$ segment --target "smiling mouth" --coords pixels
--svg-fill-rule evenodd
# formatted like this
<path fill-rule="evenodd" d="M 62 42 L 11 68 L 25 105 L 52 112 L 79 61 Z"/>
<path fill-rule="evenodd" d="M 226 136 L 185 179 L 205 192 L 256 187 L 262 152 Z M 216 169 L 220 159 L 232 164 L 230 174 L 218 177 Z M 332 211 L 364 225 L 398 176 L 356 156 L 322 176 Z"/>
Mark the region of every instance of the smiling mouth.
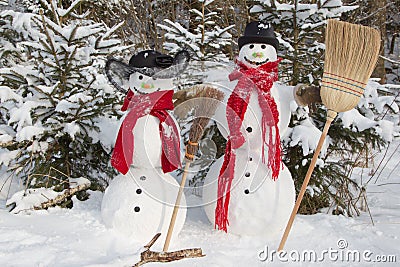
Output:
<path fill-rule="evenodd" d="M 148 94 L 149 89 L 143 89 L 145 88 L 137 87 L 133 87 L 133 90 L 140 94 Z M 158 88 L 155 90 L 151 92 L 160 91 L 161 89 L 161 88 Z M 154 89 L 154 88 L 155 87 L 151 88 L 150 89 Z"/>
<path fill-rule="evenodd" d="M 269 61 L 268 57 L 266 60 L 260 62 L 252 61 L 248 59 L 247 58 L 245 55 L 244 59 L 249 63 L 255 65 L 261 65 Z"/>

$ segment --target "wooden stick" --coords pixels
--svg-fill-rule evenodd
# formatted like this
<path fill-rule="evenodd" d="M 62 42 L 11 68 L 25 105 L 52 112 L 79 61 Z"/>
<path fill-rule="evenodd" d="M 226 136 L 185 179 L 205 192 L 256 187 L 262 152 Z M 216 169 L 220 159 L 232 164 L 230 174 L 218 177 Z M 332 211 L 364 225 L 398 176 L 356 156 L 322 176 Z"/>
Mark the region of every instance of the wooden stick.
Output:
<path fill-rule="evenodd" d="M 143 247 L 148 250 L 149 249 L 150 249 L 152 245 L 156 242 L 161 235 L 161 233 L 157 233 L 148 244 Z"/>
<path fill-rule="evenodd" d="M 196 248 L 186 249 L 170 252 L 155 252 L 150 250 L 150 248 L 157 240 L 160 237 L 161 233 L 157 233 L 148 244 L 144 246 L 145 251 L 141 252 L 140 261 L 132 267 L 138 267 L 150 262 L 170 262 L 180 260 L 186 258 L 204 257 L 205 256 L 202 252 L 201 248 Z"/>
<path fill-rule="evenodd" d="M 279 251 L 283 250 L 284 246 L 286 242 L 292 226 L 296 215 L 300 206 L 302 200 L 307 188 L 309 181 L 314 169 L 320 153 L 328 132 L 330 126 L 332 122 L 336 116 L 336 112 L 328 111 L 328 116 L 322 133 L 308 170 L 300 191 L 290 217 L 279 245 L 278 250 Z"/>
<path fill-rule="evenodd" d="M 170 242 L 176 219 L 182 196 L 184 186 L 185 186 L 186 181 L 189 170 L 190 165 L 190 161 L 186 159 L 186 163 L 183 174 L 182 179 L 176 200 L 175 204 L 170 223 L 166 239 L 164 244 L 163 251 L 163 252 L 167 252 L 169 247 Z"/>

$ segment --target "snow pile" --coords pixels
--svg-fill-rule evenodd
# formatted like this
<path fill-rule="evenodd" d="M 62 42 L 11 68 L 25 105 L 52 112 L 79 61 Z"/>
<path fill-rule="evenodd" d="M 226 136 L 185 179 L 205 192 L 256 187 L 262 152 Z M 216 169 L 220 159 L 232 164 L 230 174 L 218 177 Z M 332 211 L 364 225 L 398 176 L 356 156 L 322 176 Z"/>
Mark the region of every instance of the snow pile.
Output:
<path fill-rule="evenodd" d="M 15 193 L 6 201 L 6 206 L 11 206 L 11 212 L 17 214 L 24 211 L 27 212 L 40 208 L 43 203 L 56 199 L 56 198 L 64 195 L 69 190 L 81 186 L 90 186 L 90 181 L 85 178 L 81 177 L 79 178 L 69 178 L 68 182 L 70 187 L 60 192 L 54 191 L 54 188 L 38 188 L 22 190 Z"/>

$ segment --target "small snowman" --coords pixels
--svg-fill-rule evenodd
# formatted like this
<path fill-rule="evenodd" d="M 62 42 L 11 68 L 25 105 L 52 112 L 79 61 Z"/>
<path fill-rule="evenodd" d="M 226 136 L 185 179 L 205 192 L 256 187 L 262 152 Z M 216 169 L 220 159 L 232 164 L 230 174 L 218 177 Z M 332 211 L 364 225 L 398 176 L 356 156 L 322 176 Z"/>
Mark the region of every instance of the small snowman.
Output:
<path fill-rule="evenodd" d="M 295 198 L 295 187 L 290 173 L 281 160 L 281 149 L 280 138 L 288 127 L 290 116 L 290 102 L 293 98 L 293 92 L 276 83 L 278 79 L 278 64 L 282 60 L 276 56 L 279 43 L 270 24 L 259 22 L 251 22 L 246 26 L 244 34 L 238 41 L 240 51 L 236 63 L 237 67 L 229 76 L 229 80 L 236 83 L 223 110 L 216 119 L 220 123 L 219 127 L 221 132 L 227 140 L 226 153 L 212 165 L 205 179 L 203 190 L 203 204 L 207 216 L 217 229 L 240 235 L 275 236 L 286 224 L 294 204 Z"/>
<path fill-rule="evenodd" d="M 166 236 L 175 201 L 179 186 L 176 180 L 168 173 L 175 170 L 181 166 L 180 145 L 180 137 L 178 125 L 170 112 L 174 107 L 172 100 L 174 86 L 173 78 L 186 67 L 189 57 L 186 51 L 179 52 L 174 58 L 152 50 L 146 50 L 138 53 L 131 58 L 128 65 L 111 58 L 106 66 L 107 75 L 118 73 L 128 81 L 129 90 L 121 110 L 128 112 L 122 119 L 111 161 L 113 167 L 117 169 L 121 174 L 114 178 L 106 190 L 102 202 L 101 213 L 106 226 L 113 228 L 139 242 L 147 242 L 157 233 L 162 233 L 162 238 Z M 178 213 L 174 233 L 178 234 L 182 228 L 186 217 L 186 201 L 183 195 Z M 122 88 L 125 84 L 121 84 L 117 87 Z"/>

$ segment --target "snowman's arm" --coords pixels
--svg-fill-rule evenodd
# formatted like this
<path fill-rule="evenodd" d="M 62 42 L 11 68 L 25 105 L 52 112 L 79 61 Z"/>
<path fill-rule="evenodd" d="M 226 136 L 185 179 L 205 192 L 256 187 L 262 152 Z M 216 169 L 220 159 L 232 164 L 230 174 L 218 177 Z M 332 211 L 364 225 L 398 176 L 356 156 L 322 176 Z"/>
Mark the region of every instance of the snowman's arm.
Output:
<path fill-rule="evenodd" d="M 296 102 L 299 106 L 311 106 L 320 103 L 322 103 L 320 92 L 320 88 L 321 87 L 302 84 L 299 84 L 295 86 L 293 90 L 294 98 Z"/>

